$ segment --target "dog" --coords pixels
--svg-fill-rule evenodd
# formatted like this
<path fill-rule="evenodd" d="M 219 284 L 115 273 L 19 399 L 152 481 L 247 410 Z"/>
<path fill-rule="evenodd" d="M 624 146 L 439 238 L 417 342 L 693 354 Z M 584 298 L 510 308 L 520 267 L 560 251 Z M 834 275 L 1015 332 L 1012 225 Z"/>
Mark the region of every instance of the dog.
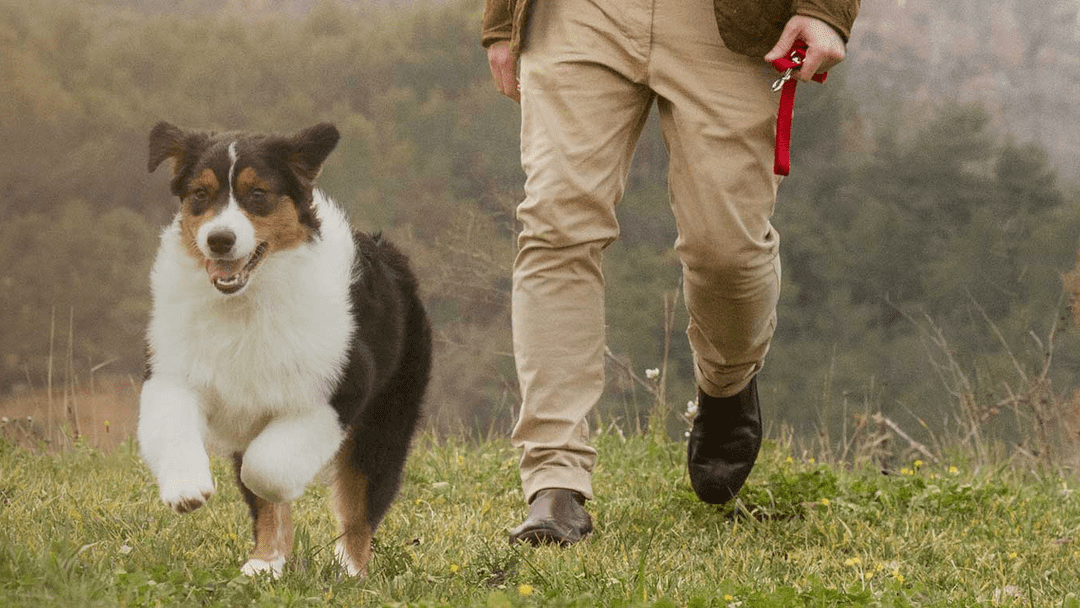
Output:
<path fill-rule="evenodd" d="M 372 537 L 399 489 L 407 453 L 418 422 L 431 367 L 431 327 L 406 257 L 382 236 L 353 231 L 342 209 L 312 185 L 341 134 L 326 122 L 290 135 L 194 131 L 161 122 L 150 132 L 148 169 L 152 174 L 166 158 L 174 161 L 170 192 L 180 200 L 179 210 L 163 233 L 151 273 L 152 308 L 147 335 L 147 369 L 141 393 L 137 434 L 142 458 L 158 482 L 161 500 L 181 514 L 200 508 L 215 491 L 207 448 L 232 457 L 239 486 L 253 518 L 254 547 L 241 572 L 279 576 L 294 544 L 290 505 L 325 468 L 331 475 L 333 509 L 340 527 L 334 555 L 350 575 L 364 575 L 372 552 Z"/>

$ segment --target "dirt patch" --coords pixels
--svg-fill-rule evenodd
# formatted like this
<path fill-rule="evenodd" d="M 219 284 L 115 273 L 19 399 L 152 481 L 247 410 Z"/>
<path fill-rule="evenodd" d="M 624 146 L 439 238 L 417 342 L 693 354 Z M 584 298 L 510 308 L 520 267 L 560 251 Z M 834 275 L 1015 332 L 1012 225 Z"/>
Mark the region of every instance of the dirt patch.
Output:
<path fill-rule="evenodd" d="M 96 379 L 91 387 L 63 387 L 34 390 L 0 397 L 0 436 L 21 446 L 32 448 L 62 449 L 71 446 L 77 436 L 91 445 L 105 451 L 111 450 L 136 433 L 140 380 L 125 376 L 109 376 Z"/>

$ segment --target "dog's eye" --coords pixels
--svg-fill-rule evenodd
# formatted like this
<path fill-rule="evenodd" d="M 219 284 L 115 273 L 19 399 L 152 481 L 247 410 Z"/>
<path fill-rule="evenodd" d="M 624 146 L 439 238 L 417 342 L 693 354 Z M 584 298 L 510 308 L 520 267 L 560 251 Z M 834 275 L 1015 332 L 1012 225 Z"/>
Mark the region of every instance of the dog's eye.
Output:
<path fill-rule="evenodd" d="M 210 198 L 209 193 L 206 188 L 200 187 L 191 192 L 191 212 L 195 215 L 199 215 L 207 209 Z"/>
<path fill-rule="evenodd" d="M 253 213 L 260 215 L 268 214 L 271 210 L 271 201 L 268 192 L 260 188 L 254 188 L 248 193 L 244 206 Z"/>

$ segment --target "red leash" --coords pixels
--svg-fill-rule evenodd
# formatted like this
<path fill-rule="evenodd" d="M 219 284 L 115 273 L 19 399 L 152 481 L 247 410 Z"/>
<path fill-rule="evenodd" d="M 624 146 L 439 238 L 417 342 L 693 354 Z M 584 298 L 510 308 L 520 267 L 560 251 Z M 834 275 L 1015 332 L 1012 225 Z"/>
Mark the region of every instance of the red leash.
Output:
<path fill-rule="evenodd" d="M 804 41 L 797 40 L 788 55 L 772 62 L 773 67 L 783 73 L 773 84 L 773 91 L 782 90 L 776 125 L 776 141 L 774 157 L 774 174 L 786 176 L 790 171 L 790 151 L 791 131 L 796 89 L 798 82 L 793 76 L 794 70 L 800 67 L 805 57 L 805 52 L 808 47 Z M 821 73 L 813 75 L 813 80 L 820 83 L 824 83 L 827 77 L 827 73 Z"/>

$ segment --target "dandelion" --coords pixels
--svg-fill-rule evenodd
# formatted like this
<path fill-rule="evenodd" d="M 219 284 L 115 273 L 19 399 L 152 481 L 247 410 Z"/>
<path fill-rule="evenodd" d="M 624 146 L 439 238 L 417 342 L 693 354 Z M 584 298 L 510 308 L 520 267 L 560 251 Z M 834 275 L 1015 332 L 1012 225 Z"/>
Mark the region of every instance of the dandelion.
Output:
<path fill-rule="evenodd" d="M 650 368 L 645 371 L 646 378 L 651 379 L 649 380 L 654 380 L 658 378 L 660 374 L 660 370 L 657 368 Z"/>
<path fill-rule="evenodd" d="M 460 567 L 456 564 L 451 564 L 450 567 L 450 572 L 452 573 L 456 573 L 459 571 Z"/>
<path fill-rule="evenodd" d="M 793 458 L 790 456 L 788 456 L 785 461 L 788 464 L 793 464 L 794 462 Z"/>
<path fill-rule="evenodd" d="M 915 472 L 911 469 L 904 467 L 906 468 L 901 468 L 900 472 L 902 476 L 913 476 Z"/>
<path fill-rule="evenodd" d="M 1017 552 L 1013 551 L 1008 554 L 1008 558 L 1011 560 L 1016 559 L 1018 556 Z"/>
<path fill-rule="evenodd" d="M 533 592 L 533 588 L 527 584 L 523 584 L 518 587 L 518 591 L 519 595 L 524 596 L 530 596 Z"/>
<path fill-rule="evenodd" d="M 954 474 L 954 475 L 959 473 L 959 469 L 955 466 L 950 465 L 948 468 L 948 473 L 950 474 Z"/>
<path fill-rule="evenodd" d="M 828 507 L 830 504 L 830 500 L 827 498 L 823 498 L 820 500 L 820 504 L 825 507 Z"/>
<path fill-rule="evenodd" d="M 916 460 L 915 460 L 913 464 L 916 469 L 921 468 L 924 464 L 923 460 L 918 459 Z"/>

